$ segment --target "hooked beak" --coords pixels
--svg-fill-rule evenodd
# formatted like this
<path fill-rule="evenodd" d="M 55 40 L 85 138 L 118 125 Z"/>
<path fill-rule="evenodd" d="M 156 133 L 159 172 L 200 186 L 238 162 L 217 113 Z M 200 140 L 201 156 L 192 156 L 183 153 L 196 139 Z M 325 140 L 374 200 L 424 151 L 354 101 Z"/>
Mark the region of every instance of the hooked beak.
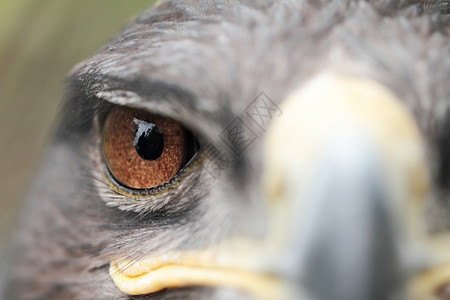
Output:
<path fill-rule="evenodd" d="M 431 299 L 438 287 L 450 280 L 450 273 L 447 268 L 431 272 L 435 265 L 448 259 L 448 255 L 441 261 L 433 259 L 434 249 L 430 249 L 422 214 L 424 200 L 428 187 L 428 174 L 422 138 L 413 119 L 397 98 L 384 87 L 368 79 L 341 76 L 327 73 L 319 75 L 288 97 L 282 104 L 283 115 L 272 123 L 265 138 L 264 173 L 262 183 L 269 210 L 269 231 L 264 241 L 240 240 L 236 242 L 224 241 L 223 245 L 198 251 L 169 253 L 161 257 L 148 257 L 131 265 L 118 261 L 112 261 L 110 273 L 117 286 L 125 293 L 132 295 L 148 294 L 167 288 L 190 286 L 232 287 L 260 299 L 362 300 L 379 299 Z"/>
<path fill-rule="evenodd" d="M 321 74 L 287 99 L 283 107 L 284 116 L 274 122 L 268 134 L 266 146 L 266 169 L 265 186 L 278 215 L 274 217 L 278 224 L 272 238 L 285 249 L 286 265 L 285 269 L 313 299 L 341 299 L 352 300 L 387 299 L 407 297 L 410 277 L 424 262 L 420 244 L 425 238 L 425 228 L 421 214 L 428 179 L 422 139 L 413 119 L 399 100 L 384 87 L 368 79 L 340 76 L 333 74 Z"/>

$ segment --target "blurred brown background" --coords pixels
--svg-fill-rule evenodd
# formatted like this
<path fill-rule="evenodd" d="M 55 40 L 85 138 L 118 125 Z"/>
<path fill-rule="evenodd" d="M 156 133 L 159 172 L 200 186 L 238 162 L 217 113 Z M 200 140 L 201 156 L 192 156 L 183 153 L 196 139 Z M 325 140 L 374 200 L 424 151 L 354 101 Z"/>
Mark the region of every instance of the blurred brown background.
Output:
<path fill-rule="evenodd" d="M 10 232 L 17 222 L 17 214 L 24 195 L 27 191 L 33 172 L 37 167 L 41 156 L 51 135 L 52 129 L 62 94 L 65 75 L 75 63 L 90 56 L 117 33 L 141 11 L 150 6 L 155 0 L 0 0 L 0 259 L 9 240 Z"/>

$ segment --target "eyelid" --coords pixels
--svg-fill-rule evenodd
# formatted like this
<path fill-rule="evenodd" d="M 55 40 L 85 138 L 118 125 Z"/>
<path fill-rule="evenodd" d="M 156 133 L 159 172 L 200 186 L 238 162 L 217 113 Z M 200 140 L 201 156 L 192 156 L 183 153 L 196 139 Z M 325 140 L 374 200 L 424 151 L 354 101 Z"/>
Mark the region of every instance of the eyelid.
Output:
<path fill-rule="evenodd" d="M 233 118 L 235 116 L 228 107 L 219 104 L 215 105 L 202 106 L 200 100 L 195 97 L 193 93 L 179 87 L 160 82 L 149 80 L 145 93 L 142 91 L 132 91 L 128 89 L 114 88 L 97 92 L 96 96 L 106 102 L 114 106 L 122 106 L 139 109 L 170 118 L 176 120 L 185 126 L 189 130 L 194 133 L 199 140 L 209 141 L 215 143 L 220 143 L 219 135 Z M 195 123 L 191 121 L 195 119 Z M 122 82 L 121 86 L 125 85 Z"/>
<path fill-rule="evenodd" d="M 183 116 L 194 113 L 192 103 L 195 103 L 194 97 L 187 91 L 174 86 L 159 82 L 153 82 L 149 80 L 149 81 L 141 85 L 145 86 L 145 91 L 133 91 L 129 89 L 111 88 L 97 92 L 95 96 L 115 106 L 120 106 L 138 109 L 167 117 L 183 123 Z M 128 86 L 133 86 L 137 89 L 136 83 L 132 83 Z M 123 81 L 120 85 L 126 85 Z"/>

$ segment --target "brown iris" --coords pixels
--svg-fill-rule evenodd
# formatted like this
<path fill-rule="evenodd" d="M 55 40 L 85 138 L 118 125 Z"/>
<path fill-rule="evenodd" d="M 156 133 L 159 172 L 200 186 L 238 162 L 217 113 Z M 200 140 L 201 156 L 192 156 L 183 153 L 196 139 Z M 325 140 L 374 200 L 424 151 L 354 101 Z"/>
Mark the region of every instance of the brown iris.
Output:
<path fill-rule="evenodd" d="M 140 110 L 122 107 L 115 107 L 109 113 L 106 119 L 103 134 L 103 151 L 106 163 L 111 174 L 119 183 L 130 188 L 140 189 L 151 188 L 162 184 L 168 181 L 176 175 L 182 167 L 188 157 L 188 134 L 181 124 L 168 118 L 156 115 Z"/>

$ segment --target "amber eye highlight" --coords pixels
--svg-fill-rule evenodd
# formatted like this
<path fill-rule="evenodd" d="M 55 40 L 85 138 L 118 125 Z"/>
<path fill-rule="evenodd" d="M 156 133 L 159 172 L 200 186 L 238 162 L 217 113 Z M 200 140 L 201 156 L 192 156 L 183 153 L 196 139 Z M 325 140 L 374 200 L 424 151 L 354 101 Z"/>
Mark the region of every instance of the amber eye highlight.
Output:
<path fill-rule="evenodd" d="M 146 189 L 158 186 L 168 181 L 176 175 L 184 165 L 190 154 L 189 135 L 182 125 L 175 121 L 168 118 L 156 115 L 140 110 L 123 107 L 115 107 L 109 113 L 106 118 L 103 131 L 103 153 L 106 164 L 111 174 L 117 182 L 127 187 L 135 189 Z"/>

